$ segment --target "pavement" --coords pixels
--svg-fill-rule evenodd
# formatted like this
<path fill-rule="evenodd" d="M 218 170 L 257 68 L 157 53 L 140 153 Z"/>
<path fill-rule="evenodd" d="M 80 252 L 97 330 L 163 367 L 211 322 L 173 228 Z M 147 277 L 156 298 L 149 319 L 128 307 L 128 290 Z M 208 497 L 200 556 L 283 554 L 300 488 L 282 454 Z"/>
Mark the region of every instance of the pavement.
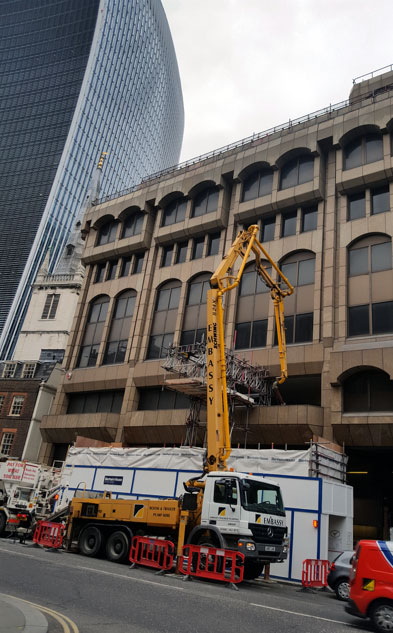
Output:
<path fill-rule="evenodd" d="M 45 617 L 39 610 L 22 600 L 0 593 L 0 633 L 47 633 L 48 627 L 48 623 Z"/>

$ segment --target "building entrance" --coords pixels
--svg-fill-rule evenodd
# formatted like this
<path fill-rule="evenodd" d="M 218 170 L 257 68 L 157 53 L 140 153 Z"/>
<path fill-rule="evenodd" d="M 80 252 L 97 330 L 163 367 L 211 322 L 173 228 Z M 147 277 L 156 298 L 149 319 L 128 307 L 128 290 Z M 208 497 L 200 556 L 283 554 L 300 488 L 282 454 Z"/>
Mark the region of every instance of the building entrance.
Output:
<path fill-rule="evenodd" d="M 355 447 L 346 447 L 344 451 L 348 454 L 347 483 L 354 488 L 354 541 L 361 539 L 377 539 L 390 540 L 390 530 L 393 526 L 393 448 Z"/>

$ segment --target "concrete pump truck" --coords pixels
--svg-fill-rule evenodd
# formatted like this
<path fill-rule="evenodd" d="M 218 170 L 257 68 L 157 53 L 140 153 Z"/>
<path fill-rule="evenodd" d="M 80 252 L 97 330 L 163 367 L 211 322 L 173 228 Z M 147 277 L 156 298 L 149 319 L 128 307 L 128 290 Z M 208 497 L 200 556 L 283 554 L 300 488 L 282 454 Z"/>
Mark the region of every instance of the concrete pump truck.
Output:
<path fill-rule="evenodd" d="M 226 293 L 239 285 L 246 265 L 253 252 L 256 271 L 268 287 L 274 304 L 276 329 L 280 358 L 281 374 L 275 381 L 280 385 L 287 378 L 287 369 L 283 299 L 294 291 L 291 285 L 257 239 L 259 227 L 254 225 L 239 233 L 226 256 L 210 279 L 210 288 L 207 293 L 206 377 L 207 397 L 207 447 L 204 471 L 201 475 L 184 483 L 185 493 L 177 499 L 140 500 L 112 499 L 110 492 L 105 492 L 101 498 L 90 498 L 87 493 L 73 498 L 67 526 L 67 546 L 77 542 L 80 553 L 89 556 L 95 556 L 104 551 L 109 560 L 119 562 L 127 558 L 133 535 L 148 535 L 169 538 L 176 544 L 178 556 L 184 543 L 201 544 L 240 551 L 245 555 L 244 578 L 251 579 L 260 575 L 266 563 L 281 562 L 287 557 L 288 542 L 285 511 L 279 485 L 268 478 L 227 470 L 227 460 L 231 452 L 227 393 L 224 334 L 223 298 Z M 266 262 L 271 266 L 275 278 L 267 271 Z M 237 273 L 232 272 L 239 258 L 240 265 Z"/>

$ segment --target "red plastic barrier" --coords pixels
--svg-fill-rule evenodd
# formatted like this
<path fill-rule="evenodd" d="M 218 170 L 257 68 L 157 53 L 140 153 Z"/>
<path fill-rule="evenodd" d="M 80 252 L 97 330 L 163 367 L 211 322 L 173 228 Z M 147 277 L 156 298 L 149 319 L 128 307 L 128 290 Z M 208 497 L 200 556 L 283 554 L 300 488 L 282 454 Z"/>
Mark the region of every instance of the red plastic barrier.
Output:
<path fill-rule="evenodd" d="M 139 536 L 135 536 L 132 540 L 131 548 L 129 558 L 130 562 L 158 569 L 162 569 L 167 571 L 171 569 L 173 565 L 175 553 L 175 549 L 174 544 L 170 541 Z"/>
<path fill-rule="evenodd" d="M 307 559 L 303 561 L 302 578 L 302 583 L 303 587 L 323 587 L 327 586 L 327 579 L 329 564 L 329 560 L 311 559 Z"/>
<path fill-rule="evenodd" d="M 45 547 L 54 548 L 60 548 L 62 544 L 63 538 L 63 532 L 61 523 L 55 523 L 42 521 L 38 521 L 37 526 L 35 530 L 33 538 L 33 542 Z"/>
<path fill-rule="evenodd" d="M 179 565 L 179 571 L 183 574 L 234 583 L 239 583 L 243 580 L 244 568 L 244 554 L 236 551 L 201 545 L 184 545 Z"/>

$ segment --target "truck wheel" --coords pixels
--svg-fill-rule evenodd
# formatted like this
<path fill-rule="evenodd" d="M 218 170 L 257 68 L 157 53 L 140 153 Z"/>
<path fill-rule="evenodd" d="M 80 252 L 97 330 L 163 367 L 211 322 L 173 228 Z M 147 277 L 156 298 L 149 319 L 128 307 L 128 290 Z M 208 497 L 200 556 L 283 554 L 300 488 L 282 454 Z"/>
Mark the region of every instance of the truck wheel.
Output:
<path fill-rule="evenodd" d="M 5 533 L 5 529 L 7 521 L 7 520 L 6 516 L 4 512 L 0 512 L 0 536 L 1 536 Z"/>
<path fill-rule="evenodd" d="M 129 538 L 125 532 L 121 531 L 116 531 L 109 536 L 106 546 L 106 556 L 108 560 L 119 563 L 125 561 L 128 557 L 130 550 L 130 543 Z"/>
<path fill-rule="evenodd" d="M 90 526 L 83 530 L 79 537 L 78 545 L 81 553 L 86 556 L 93 557 L 97 556 L 100 552 L 102 547 L 103 542 L 103 538 L 100 529 L 94 526 Z"/>
<path fill-rule="evenodd" d="M 264 567 L 264 563 L 256 561 L 245 561 L 244 566 L 244 576 L 243 576 L 245 580 L 251 580 L 257 578 L 262 574 Z"/>
<path fill-rule="evenodd" d="M 199 539 L 197 544 L 202 547 L 210 547 L 217 548 L 217 544 L 214 542 L 214 538 L 210 536 L 201 536 Z M 201 554 L 200 557 L 200 569 L 202 570 L 213 571 L 214 565 L 208 560 L 208 556 Z M 198 558 L 198 554 L 194 554 L 193 559 L 193 567 L 194 571 L 196 570 Z M 220 561 L 218 561 L 217 570 L 220 574 L 222 570 L 222 565 Z"/>
<path fill-rule="evenodd" d="M 340 579 L 336 584 L 334 588 L 335 593 L 337 598 L 342 601 L 347 601 L 349 597 L 349 593 L 350 589 L 349 581 L 345 579 Z"/>
<path fill-rule="evenodd" d="M 370 614 L 371 620 L 376 629 L 381 633 L 385 633 L 393 631 L 393 603 L 389 601 L 384 601 L 382 602 L 378 602 L 372 609 Z"/>

